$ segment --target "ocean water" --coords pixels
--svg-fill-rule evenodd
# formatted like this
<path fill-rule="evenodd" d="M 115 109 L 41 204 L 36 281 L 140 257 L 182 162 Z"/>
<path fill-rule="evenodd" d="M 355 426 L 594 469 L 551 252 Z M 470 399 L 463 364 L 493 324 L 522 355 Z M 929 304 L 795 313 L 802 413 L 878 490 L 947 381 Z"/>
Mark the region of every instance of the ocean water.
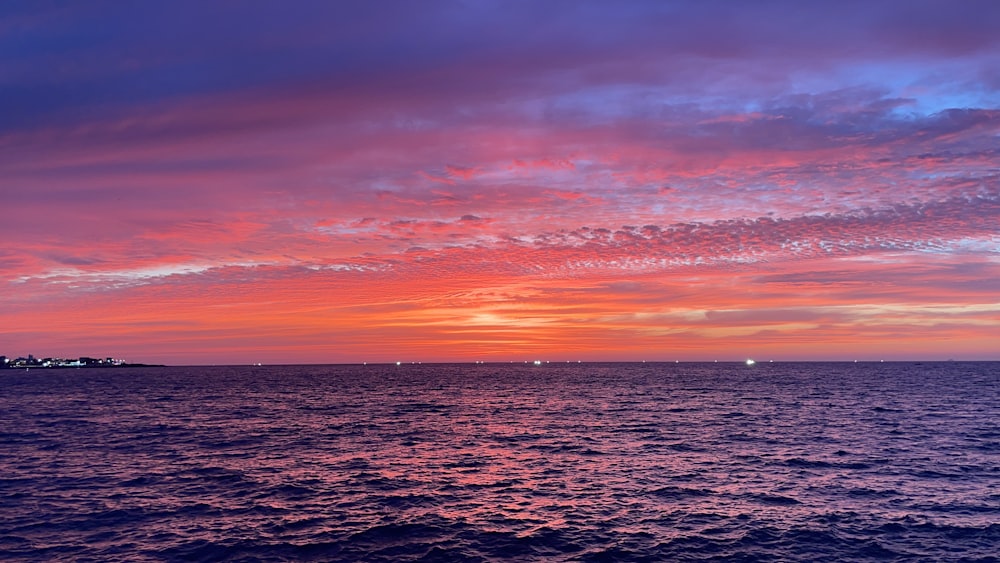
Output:
<path fill-rule="evenodd" d="M 534 561 L 997 561 L 1000 553 L 1000 363 L 916 363 L 612 364 L 213 367 L 0 371 L 0 559 L 12 561 Z"/>

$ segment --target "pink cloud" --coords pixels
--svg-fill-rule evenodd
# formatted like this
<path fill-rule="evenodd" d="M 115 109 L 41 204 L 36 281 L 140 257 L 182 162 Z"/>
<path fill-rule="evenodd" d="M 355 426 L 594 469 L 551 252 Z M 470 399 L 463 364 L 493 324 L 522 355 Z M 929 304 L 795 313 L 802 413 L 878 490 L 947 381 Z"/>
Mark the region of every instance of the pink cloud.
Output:
<path fill-rule="evenodd" d="M 461 355 L 556 350 L 626 359 L 649 350 L 682 349 L 701 359 L 742 344 L 789 354 L 805 346 L 815 358 L 858 346 L 942 350 L 934 338 L 981 356 L 995 322 L 999 110 L 995 95 L 999 10 L 985 1 L 942 10 L 933 1 L 899 9 L 892 3 L 788 9 L 782 2 L 760 6 L 542 4 L 458 12 L 433 3 L 394 19 L 360 5 L 310 22 L 271 8 L 222 33 L 195 33 L 178 49 L 173 32 L 204 24 L 184 7 L 137 6 L 101 18 L 106 45 L 81 44 L 74 34 L 50 44 L 27 25 L 24 42 L 41 46 L 0 65 L 11 86 L 0 125 L 0 279 L 1 335 L 14 347 L 45 340 L 76 348 L 114 341 L 138 353 L 238 357 L 256 348 L 324 361 L 378 355 L 378 345 L 425 356 L 446 348 Z M 90 22 L 95 13 L 80 5 L 67 10 Z"/>

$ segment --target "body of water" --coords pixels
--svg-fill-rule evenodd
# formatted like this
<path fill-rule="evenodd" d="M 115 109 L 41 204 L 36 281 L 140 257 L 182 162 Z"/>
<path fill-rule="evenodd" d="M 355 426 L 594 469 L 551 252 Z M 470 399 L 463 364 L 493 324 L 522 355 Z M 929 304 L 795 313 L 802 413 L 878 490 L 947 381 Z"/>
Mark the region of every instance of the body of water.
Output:
<path fill-rule="evenodd" d="M 611 364 L 210 367 L 0 371 L 0 560 L 474 561 L 722 561 L 996 561 L 1000 545 L 1000 364 L 994 362 L 895 363 Z"/>

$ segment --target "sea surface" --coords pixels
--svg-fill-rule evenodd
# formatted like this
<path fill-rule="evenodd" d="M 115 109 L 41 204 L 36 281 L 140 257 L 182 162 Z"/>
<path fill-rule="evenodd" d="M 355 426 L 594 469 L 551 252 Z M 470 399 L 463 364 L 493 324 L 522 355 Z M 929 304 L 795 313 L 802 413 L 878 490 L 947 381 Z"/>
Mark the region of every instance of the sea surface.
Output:
<path fill-rule="evenodd" d="M 885 363 L 641 364 L 525 364 L 207 367 L 0 371 L 0 560 L 22 561 L 997 561 L 1000 553 L 1000 363 Z"/>

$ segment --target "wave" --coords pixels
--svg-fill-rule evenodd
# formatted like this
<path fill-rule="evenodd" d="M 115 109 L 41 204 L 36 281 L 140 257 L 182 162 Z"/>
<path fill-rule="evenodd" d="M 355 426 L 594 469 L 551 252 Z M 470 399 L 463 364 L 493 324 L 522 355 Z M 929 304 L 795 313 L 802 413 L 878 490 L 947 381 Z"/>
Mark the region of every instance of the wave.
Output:
<path fill-rule="evenodd" d="M 1000 533 L 997 517 L 997 431 L 985 421 L 1000 419 L 1000 396 L 992 363 L 950 372 L 951 366 L 868 366 L 864 371 L 831 364 L 772 366 L 749 377 L 744 368 L 670 365 L 548 369 L 542 382 L 537 369 L 439 366 L 392 372 L 392 379 L 354 367 L 247 369 L 175 368 L 102 374 L 99 369 L 56 379 L 10 373 L 12 385 L 0 390 L 0 559 L 16 561 L 84 560 L 295 561 L 701 561 L 705 560 L 782 561 L 848 560 L 994 561 Z"/>

